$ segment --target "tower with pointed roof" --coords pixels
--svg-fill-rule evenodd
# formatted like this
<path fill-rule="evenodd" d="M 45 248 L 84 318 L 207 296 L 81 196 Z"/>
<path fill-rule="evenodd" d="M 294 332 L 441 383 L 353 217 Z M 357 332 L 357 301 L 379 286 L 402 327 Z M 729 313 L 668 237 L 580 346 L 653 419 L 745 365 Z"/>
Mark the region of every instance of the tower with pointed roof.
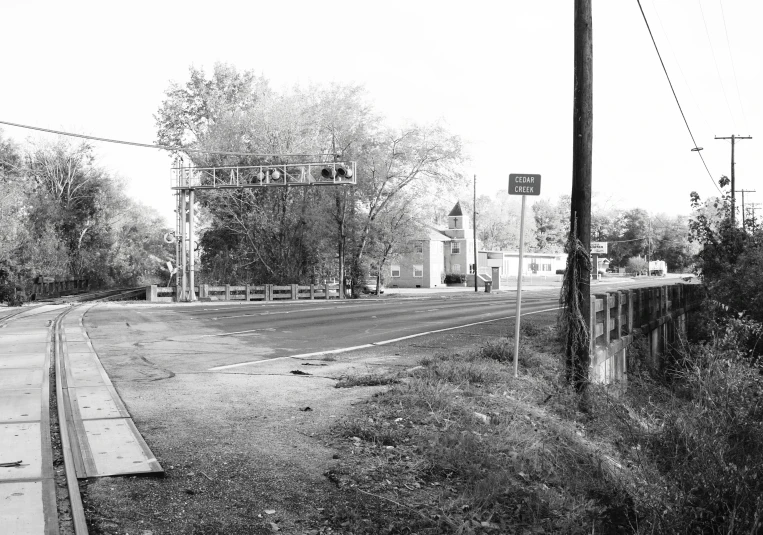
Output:
<path fill-rule="evenodd" d="M 448 228 L 446 233 L 453 238 L 462 239 L 467 238 L 466 231 L 470 229 L 468 217 L 465 216 L 458 201 L 448 215 Z"/>

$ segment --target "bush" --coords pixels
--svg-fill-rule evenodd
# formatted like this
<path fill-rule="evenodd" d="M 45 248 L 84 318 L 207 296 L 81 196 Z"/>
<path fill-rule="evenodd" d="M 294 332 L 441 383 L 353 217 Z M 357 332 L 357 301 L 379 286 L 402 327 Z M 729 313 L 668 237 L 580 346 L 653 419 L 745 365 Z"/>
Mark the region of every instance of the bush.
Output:
<path fill-rule="evenodd" d="M 639 275 L 647 272 L 648 268 L 648 264 L 644 258 L 636 257 L 632 257 L 628 259 L 626 267 L 626 272 L 631 274 L 635 274 Z"/>
<path fill-rule="evenodd" d="M 17 288 L 14 284 L 9 283 L 0 284 L 0 303 L 6 303 L 10 306 L 21 306 L 24 301 L 24 295 L 23 290 Z"/>
<path fill-rule="evenodd" d="M 464 274 L 456 273 L 450 273 L 445 275 L 444 281 L 446 284 L 457 283 L 462 283 L 466 281 L 466 277 Z"/>
<path fill-rule="evenodd" d="M 565 269 L 557 269 L 556 272 L 557 275 L 564 275 L 566 271 Z"/>

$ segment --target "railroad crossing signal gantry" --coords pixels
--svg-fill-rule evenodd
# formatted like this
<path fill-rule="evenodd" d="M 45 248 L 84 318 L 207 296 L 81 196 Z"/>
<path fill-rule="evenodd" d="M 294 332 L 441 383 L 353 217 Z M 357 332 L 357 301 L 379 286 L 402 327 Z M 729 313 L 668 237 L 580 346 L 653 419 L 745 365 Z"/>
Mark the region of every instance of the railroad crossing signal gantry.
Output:
<path fill-rule="evenodd" d="M 176 257 L 178 273 L 176 280 L 176 294 L 178 301 L 195 301 L 194 260 L 195 243 L 194 238 L 194 207 L 196 190 L 209 190 L 303 186 L 356 185 L 356 161 L 336 161 L 331 162 L 244 166 L 200 167 L 179 165 L 171 168 L 171 187 L 177 194 L 176 247 Z"/>
<path fill-rule="evenodd" d="M 197 189 L 216 189 L 303 186 L 348 185 L 356 184 L 356 162 L 310 163 L 246 166 L 204 167 L 182 166 L 172 167 L 171 187 L 176 190 Z"/>

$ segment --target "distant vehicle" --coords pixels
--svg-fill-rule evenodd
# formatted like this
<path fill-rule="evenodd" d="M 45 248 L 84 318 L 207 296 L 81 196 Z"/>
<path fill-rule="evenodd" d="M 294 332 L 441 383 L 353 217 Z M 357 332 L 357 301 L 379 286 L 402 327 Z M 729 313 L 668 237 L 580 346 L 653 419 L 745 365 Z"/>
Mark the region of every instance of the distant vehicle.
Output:
<path fill-rule="evenodd" d="M 667 273 L 667 266 L 665 261 L 661 260 L 657 260 L 655 261 L 650 261 L 648 266 L 649 270 L 649 274 L 653 276 L 665 276 Z"/>
<path fill-rule="evenodd" d="M 361 288 L 362 292 L 370 294 L 376 294 L 377 288 L 377 278 L 368 278 L 363 281 Z M 384 293 L 384 286 L 382 283 L 379 293 L 382 294 Z"/>

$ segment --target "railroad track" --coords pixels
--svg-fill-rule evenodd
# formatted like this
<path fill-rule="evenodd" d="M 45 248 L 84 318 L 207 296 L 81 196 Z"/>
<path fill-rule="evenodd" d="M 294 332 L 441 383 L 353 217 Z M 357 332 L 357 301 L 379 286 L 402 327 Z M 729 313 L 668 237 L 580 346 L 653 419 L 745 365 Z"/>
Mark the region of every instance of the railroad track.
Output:
<path fill-rule="evenodd" d="M 84 535 L 88 533 L 79 480 L 94 477 L 146 473 L 161 473 L 161 468 L 139 433 L 100 362 L 84 327 L 83 318 L 90 306 L 80 303 L 70 307 L 69 297 L 84 297 L 80 295 L 60 298 L 53 303 L 41 303 L 0 318 L 0 527 L 3 534 Z M 121 297 L 118 291 L 88 293 L 86 301 L 95 302 Z M 137 290 L 131 289 L 121 293 L 128 294 Z"/>

